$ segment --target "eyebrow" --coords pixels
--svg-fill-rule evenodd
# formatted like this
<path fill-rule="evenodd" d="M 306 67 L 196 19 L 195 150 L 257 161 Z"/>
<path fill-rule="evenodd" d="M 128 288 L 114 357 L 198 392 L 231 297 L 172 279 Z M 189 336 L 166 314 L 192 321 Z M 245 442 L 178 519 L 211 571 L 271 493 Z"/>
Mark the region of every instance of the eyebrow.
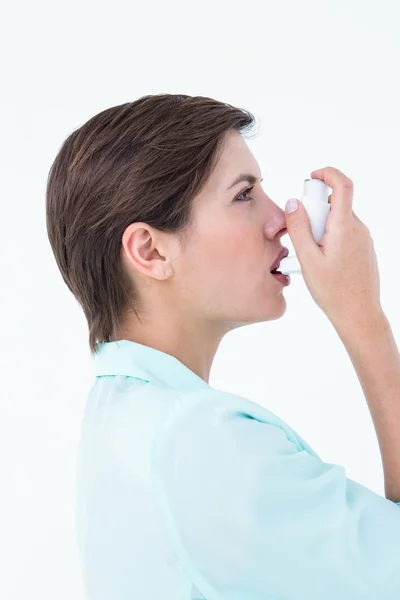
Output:
<path fill-rule="evenodd" d="M 258 180 L 259 179 L 252 174 L 240 174 L 227 189 L 226 191 L 228 191 L 239 183 L 243 181 L 247 181 L 252 185 L 254 185 Z M 264 181 L 261 177 L 260 182 Z"/>

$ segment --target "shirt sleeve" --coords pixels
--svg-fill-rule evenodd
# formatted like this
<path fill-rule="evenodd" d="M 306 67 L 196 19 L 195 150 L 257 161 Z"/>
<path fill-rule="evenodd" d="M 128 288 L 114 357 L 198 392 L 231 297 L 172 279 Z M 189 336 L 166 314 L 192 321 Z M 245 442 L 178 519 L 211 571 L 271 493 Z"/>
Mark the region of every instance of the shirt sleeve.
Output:
<path fill-rule="evenodd" d="M 257 420 L 243 413 L 223 411 L 217 408 L 201 412 L 176 435 L 170 448 L 171 466 L 165 481 L 171 510 L 180 539 L 201 579 L 215 592 L 215 597 L 266 600 L 393 600 L 400 597 L 400 503 L 394 503 L 347 477 L 344 466 L 327 463 L 298 448 L 278 426 Z"/>

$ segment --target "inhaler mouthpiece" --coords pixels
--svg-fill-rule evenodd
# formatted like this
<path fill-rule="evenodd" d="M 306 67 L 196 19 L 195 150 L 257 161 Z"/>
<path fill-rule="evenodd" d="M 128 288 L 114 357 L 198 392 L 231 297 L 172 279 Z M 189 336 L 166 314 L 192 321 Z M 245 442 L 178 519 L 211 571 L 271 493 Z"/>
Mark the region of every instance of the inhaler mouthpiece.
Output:
<path fill-rule="evenodd" d="M 323 181 L 319 179 L 307 179 L 304 181 L 302 201 L 310 220 L 313 237 L 318 244 L 326 233 L 326 223 L 331 207 L 328 200 L 330 187 Z M 286 275 L 297 274 L 301 274 L 301 266 L 296 256 L 294 255 L 282 259 L 278 268 L 280 272 Z"/>

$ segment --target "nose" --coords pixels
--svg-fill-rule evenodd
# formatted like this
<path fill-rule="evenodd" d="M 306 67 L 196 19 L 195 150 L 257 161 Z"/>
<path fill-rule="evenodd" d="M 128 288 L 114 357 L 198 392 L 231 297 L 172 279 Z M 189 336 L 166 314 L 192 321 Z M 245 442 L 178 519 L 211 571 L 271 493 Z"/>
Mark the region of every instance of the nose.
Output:
<path fill-rule="evenodd" d="M 269 213 L 266 218 L 267 220 L 265 228 L 265 232 L 268 238 L 273 240 L 281 237 L 288 233 L 286 225 L 286 213 L 275 203 L 270 199 L 270 208 Z"/>
<path fill-rule="evenodd" d="M 286 215 L 285 211 L 278 207 L 278 214 L 276 228 L 277 226 L 277 232 L 276 236 L 280 238 L 281 237 L 288 233 L 288 231 L 286 225 Z"/>

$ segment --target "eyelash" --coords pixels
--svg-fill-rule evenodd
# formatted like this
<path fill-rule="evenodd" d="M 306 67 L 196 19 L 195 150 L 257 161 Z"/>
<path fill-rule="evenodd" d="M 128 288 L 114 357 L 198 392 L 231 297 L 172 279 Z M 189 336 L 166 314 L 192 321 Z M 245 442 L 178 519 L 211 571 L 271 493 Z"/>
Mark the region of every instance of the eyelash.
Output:
<path fill-rule="evenodd" d="M 250 201 L 254 199 L 250 197 L 245 199 L 246 200 L 239 200 L 240 196 L 247 194 L 251 192 L 252 189 L 253 191 L 254 186 L 250 187 L 245 190 L 235 198 L 235 202 L 237 201 L 241 202 Z"/>

